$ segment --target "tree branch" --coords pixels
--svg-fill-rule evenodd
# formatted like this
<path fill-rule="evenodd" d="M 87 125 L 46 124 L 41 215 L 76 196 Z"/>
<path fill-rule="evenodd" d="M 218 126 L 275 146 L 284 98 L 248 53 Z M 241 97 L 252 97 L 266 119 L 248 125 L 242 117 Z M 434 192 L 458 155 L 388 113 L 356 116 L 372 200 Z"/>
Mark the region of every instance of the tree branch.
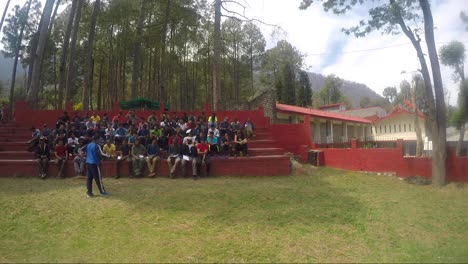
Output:
<path fill-rule="evenodd" d="M 255 18 L 249 18 L 235 11 L 232 11 L 227 9 L 223 6 L 221 6 L 223 10 L 231 14 L 235 15 L 236 16 L 228 15 L 223 15 L 221 16 L 231 18 L 244 22 L 258 22 L 265 25 L 275 27 L 284 31 L 280 26 L 273 24 L 271 24 Z"/>

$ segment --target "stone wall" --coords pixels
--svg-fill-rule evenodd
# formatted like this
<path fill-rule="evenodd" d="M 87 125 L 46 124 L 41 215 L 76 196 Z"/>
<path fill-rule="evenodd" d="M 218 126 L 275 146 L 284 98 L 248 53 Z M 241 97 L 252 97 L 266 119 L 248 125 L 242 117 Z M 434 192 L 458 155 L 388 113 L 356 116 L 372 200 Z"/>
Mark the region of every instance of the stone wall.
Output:
<path fill-rule="evenodd" d="M 247 101 L 240 102 L 236 102 L 233 100 L 225 100 L 222 104 L 223 110 L 232 110 L 236 111 L 243 110 L 255 110 L 262 106 L 264 110 L 264 115 L 272 120 L 276 118 L 275 106 L 276 102 L 276 94 L 274 90 L 265 90 L 254 98 Z"/>

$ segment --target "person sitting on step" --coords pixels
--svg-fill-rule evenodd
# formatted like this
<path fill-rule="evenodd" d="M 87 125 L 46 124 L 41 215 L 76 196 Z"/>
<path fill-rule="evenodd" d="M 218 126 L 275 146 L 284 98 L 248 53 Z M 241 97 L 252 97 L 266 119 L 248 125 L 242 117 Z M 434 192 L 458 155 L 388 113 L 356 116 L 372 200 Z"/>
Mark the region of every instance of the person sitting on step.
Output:
<path fill-rule="evenodd" d="M 117 156 L 116 163 L 116 176 L 113 178 L 119 179 L 121 176 L 121 172 L 120 168 L 122 163 L 126 162 L 128 166 L 128 170 L 130 178 L 134 177 L 133 176 L 133 167 L 131 155 L 131 147 L 128 143 L 127 139 L 123 139 L 122 143 L 118 148 L 116 152 Z"/>
<path fill-rule="evenodd" d="M 174 134 L 176 135 L 172 135 L 169 139 L 168 156 L 167 160 L 169 171 L 169 177 L 171 178 L 175 178 L 175 173 L 177 165 L 181 162 L 182 159 L 181 154 L 181 147 L 182 141 L 178 135 L 179 134 Z"/>
<path fill-rule="evenodd" d="M 143 175 L 144 166 L 146 163 L 145 158 L 146 152 L 146 148 L 141 144 L 140 143 L 139 139 L 137 138 L 131 150 L 131 152 L 133 164 L 134 173 L 135 177 L 142 177 Z"/>
<path fill-rule="evenodd" d="M 63 178 L 65 177 L 64 172 L 64 167 L 68 159 L 68 151 L 63 139 L 59 139 L 58 142 L 54 148 L 56 160 L 58 168 L 58 173 L 57 178 Z"/>
<path fill-rule="evenodd" d="M 209 146 L 206 143 L 205 139 L 201 139 L 200 144 L 199 142 L 196 146 L 197 150 L 197 174 L 200 178 L 201 176 L 201 168 L 204 163 L 206 167 L 206 177 L 208 177 L 210 173 L 210 164 L 211 166 L 210 158 L 208 154 L 208 150 Z"/>
<path fill-rule="evenodd" d="M 84 176 L 85 170 L 86 157 L 85 148 L 84 144 L 83 139 L 79 139 L 79 142 L 77 146 L 76 145 L 73 151 L 74 155 L 74 156 L 73 160 L 75 173 L 77 177 L 82 176 Z"/>
<path fill-rule="evenodd" d="M 153 140 L 151 144 L 148 144 L 147 149 L 147 155 L 146 159 L 149 172 L 148 178 L 149 177 L 155 177 L 156 173 L 155 172 L 155 168 L 159 160 L 160 150 L 157 140 L 155 140 L 157 139 Z"/>
<path fill-rule="evenodd" d="M 225 133 L 223 138 L 222 136 L 221 140 L 220 149 L 223 156 L 227 157 L 232 155 L 232 146 L 233 142 L 229 134 L 227 133 Z"/>
<path fill-rule="evenodd" d="M 196 166 L 197 156 L 197 150 L 195 146 L 193 145 L 193 141 L 192 139 L 188 139 L 185 144 L 182 145 L 182 175 L 185 179 L 186 175 L 186 163 L 191 164 L 192 172 L 192 177 L 197 180 L 197 170 Z"/>
<path fill-rule="evenodd" d="M 243 130 L 241 130 L 237 132 L 237 133 L 234 137 L 235 150 L 235 154 L 234 157 L 243 156 L 249 157 L 248 156 L 248 145 L 247 143 L 248 141 Z"/>
<path fill-rule="evenodd" d="M 206 142 L 209 146 L 209 148 L 208 152 L 211 156 L 216 155 L 217 155 L 219 151 L 219 147 L 218 138 L 214 136 L 214 132 L 212 131 L 210 131 L 207 138 Z"/>
<path fill-rule="evenodd" d="M 48 164 L 50 157 L 50 150 L 47 141 L 45 137 L 40 137 L 39 142 L 35 149 L 35 158 L 38 163 L 39 171 L 39 177 L 44 180 L 47 176 L 47 170 Z"/>

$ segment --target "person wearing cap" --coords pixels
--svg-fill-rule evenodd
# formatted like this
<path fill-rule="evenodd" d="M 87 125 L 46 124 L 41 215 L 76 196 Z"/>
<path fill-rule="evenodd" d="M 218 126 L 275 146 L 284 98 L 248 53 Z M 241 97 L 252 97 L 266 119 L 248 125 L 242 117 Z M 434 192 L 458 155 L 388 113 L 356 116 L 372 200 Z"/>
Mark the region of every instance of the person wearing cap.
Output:
<path fill-rule="evenodd" d="M 100 162 L 103 156 L 107 156 L 107 154 L 103 153 L 100 146 L 97 143 L 100 137 L 96 135 L 91 139 L 93 139 L 86 147 L 86 157 L 87 177 L 86 184 L 87 190 L 86 195 L 90 198 L 94 196 L 92 189 L 92 182 L 94 178 L 94 182 L 95 181 L 99 191 L 102 196 L 108 195 L 105 189 L 103 184 L 102 177 L 100 169 Z"/>
<path fill-rule="evenodd" d="M 50 156 L 50 150 L 48 145 L 46 141 L 47 141 L 45 137 L 40 137 L 39 139 L 39 143 L 36 147 L 35 152 L 35 158 L 38 163 L 39 169 L 39 177 L 44 180 L 47 176 L 47 169 Z"/>
<path fill-rule="evenodd" d="M 183 144 L 187 144 L 188 139 L 189 140 L 192 140 L 193 143 L 195 140 L 195 136 L 193 136 L 193 133 L 191 129 L 189 129 L 186 131 L 186 135 L 183 139 L 183 143 L 182 141 Z"/>

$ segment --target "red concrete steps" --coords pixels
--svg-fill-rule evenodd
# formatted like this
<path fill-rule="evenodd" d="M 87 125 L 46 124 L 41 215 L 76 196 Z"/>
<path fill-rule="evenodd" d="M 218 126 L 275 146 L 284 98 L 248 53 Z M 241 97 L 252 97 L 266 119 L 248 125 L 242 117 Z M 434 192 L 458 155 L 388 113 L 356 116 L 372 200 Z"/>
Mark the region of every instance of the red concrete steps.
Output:
<path fill-rule="evenodd" d="M 31 139 L 31 136 L 27 137 L 20 135 L 12 134 L 10 135 L 0 135 L 0 144 L 4 142 L 25 142 Z"/>
<path fill-rule="evenodd" d="M 0 161 L 1 159 L 10 160 L 23 160 L 32 159 L 34 156 L 34 152 L 29 152 L 24 150 L 22 151 L 0 151 Z"/>
<path fill-rule="evenodd" d="M 250 139 L 252 140 L 248 140 L 248 145 L 249 149 L 252 148 L 270 148 L 277 147 L 278 143 L 276 140 L 270 139 Z"/>
<path fill-rule="evenodd" d="M 212 168 L 211 171 L 211 176 L 273 176 L 288 175 L 290 172 L 290 162 L 289 158 L 283 155 L 270 155 L 268 156 L 240 157 L 236 158 L 227 158 L 215 157 L 211 159 Z M 0 177 L 15 177 L 20 176 L 37 177 L 38 173 L 38 166 L 36 161 L 31 159 L 23 160 L 8 160 L 0 159 Z M 115 161 L 103 161 L 101 167 L 101 172 L 104 177 L 111 177 L 115 175 Z M 169 171 L 166 161 L 162 160 L 157 166 L 156 171 L 157 176 L 168 177 Z M 48 167 L 48 177 L 56 177 L 58 170 L 58 166 L 51 161 Z M 74 177 L 73 161 L 69 160 L 65 167 L 65 175 L 68 177 Z M 128 175 L 127 167 L 125 163 L 121 166 L 123 175 Z M 182 177 L 180 166 L 176 173 L 178 178 Z M 192 176 L 190 175 L 191 170 L 187 167 L 187 176 Z M 148 170 L 145 167 L 145 176 Z M 202 175 L 205 175 L 203 170 Z"/>
<path fill-rule="evenodd" d="M 286 151 L 282 148 L 274 148 L 276 147 L 270 148 L 263 148 L 249 147 L 248 152 L 249 150 L 249 155 L 254 156 L 259 156 L 278 155 L 283 155 Z"/>
<path fill-rule="evenodd" d="M 0 145 L 0 152 L 5 151 L 24 151 L 26 150 L 28 145 L 24 142 L 27 142 L 25 141 L 21 142 L 1 142 Z"/>

